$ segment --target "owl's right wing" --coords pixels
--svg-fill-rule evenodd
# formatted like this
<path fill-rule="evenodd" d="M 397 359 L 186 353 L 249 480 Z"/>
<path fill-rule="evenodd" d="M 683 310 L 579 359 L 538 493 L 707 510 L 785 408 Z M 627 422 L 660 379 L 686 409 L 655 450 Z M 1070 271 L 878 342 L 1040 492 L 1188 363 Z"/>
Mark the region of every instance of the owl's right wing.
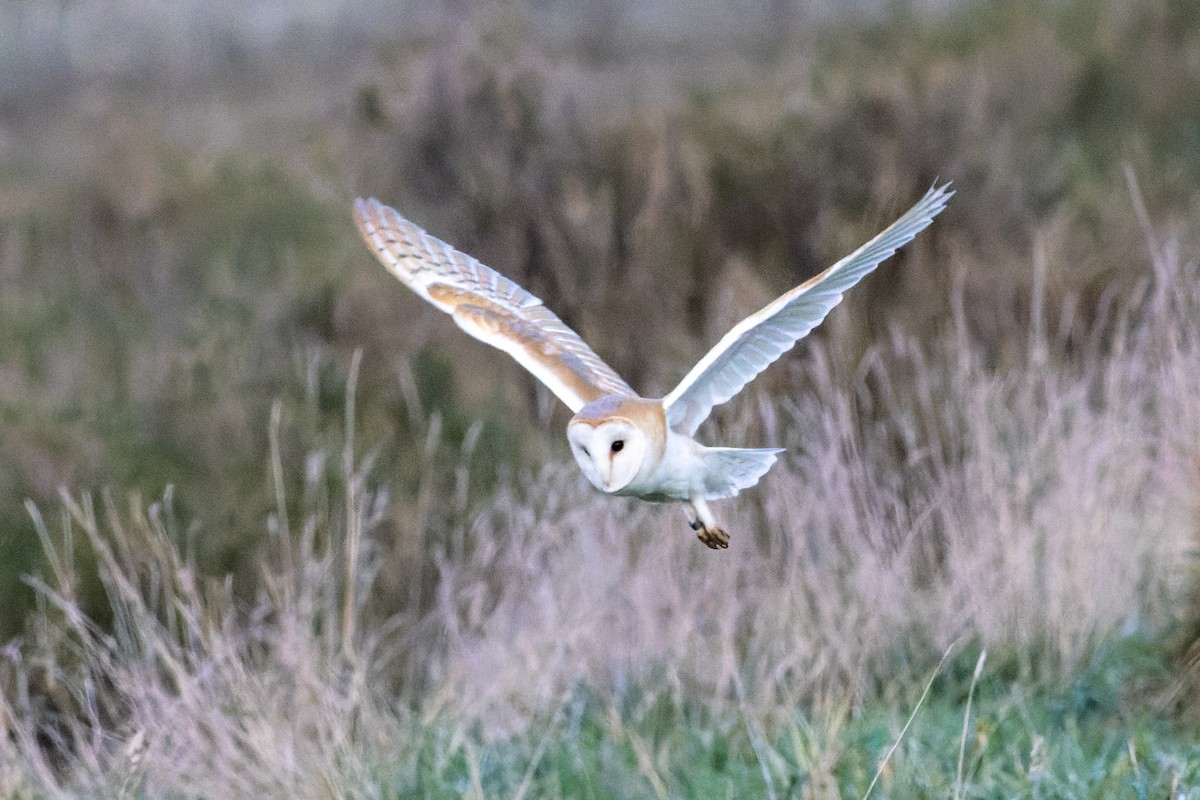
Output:
<path fill-rule="evenodd" d="M 676 388 L 662 400 L 672 429 L 690 436 L 709 415 L 713 407 L 729 400 L 749 382 L 819 324 L 842 299 L 842 295 L 931 223 L 953 193 L 947 185 L 932 187 L 921 200 L 889 227 L 833 266 L 783 295 L 737 325 L 690 371 Z"/>
<path fill-rule="evenodd" d="M 575 412 L 589 402 L 611 394 L 637 395 L 621 377 L 592 351 L 581 338 L 544 305 L 543 301 L 472 257 L 435 238 L 376 199 L 356 199 L 353 214 L 362 237 L 383 265 L 398 279 L 423 298 L 452 316 L 456 324 L 470 335 L 510 354 Z"/>

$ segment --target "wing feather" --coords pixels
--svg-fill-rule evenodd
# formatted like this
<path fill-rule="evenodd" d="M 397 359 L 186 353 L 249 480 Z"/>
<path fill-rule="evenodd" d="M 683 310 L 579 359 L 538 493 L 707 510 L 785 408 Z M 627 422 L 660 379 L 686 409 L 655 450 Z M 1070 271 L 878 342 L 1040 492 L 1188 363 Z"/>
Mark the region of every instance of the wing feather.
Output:
<path fill-rule="evenodd" d="M 732 398 L 750 381 L 820 323 L 841 300 L 844 293 L 930 224 L 953 194 L 947 184 L 930 189 L 921 200 L 895 222 L 861 247 L 826 270 L 785 294 L 741 322 L 726 334 L 663 400 L 669 425 L 678 432 L 692 436 L 714 407 Z"/>
<path fill-rule="evenodd" d="M 424 299 L 452 316 L 458 326 L 475 338 L 509 353 L 575 412 L 594 399 L 613 394 L 636 396 L 635 392 L 538 298 L 511 280 L 429 234 L 374 198 L 355 200 L 354 214 L 361 236 L 384 266 L 396 277 Z"/>

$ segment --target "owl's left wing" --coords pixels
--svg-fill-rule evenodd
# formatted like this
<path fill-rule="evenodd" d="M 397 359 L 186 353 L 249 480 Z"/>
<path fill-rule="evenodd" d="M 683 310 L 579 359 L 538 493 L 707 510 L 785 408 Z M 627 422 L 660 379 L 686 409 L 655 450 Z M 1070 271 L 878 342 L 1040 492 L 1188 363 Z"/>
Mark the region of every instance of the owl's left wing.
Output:
<path fill-rule="evenodd" d="M 575 412 L 589 402 L 611 394 L 637 395 L 622 378 L 596 355 L 581 338 L 544 305 L 542 301 L 511 280 L 429 234 L 391 208 L 373 199 L 355 201 L 354 214 L 361 236 L 382 263 L 395 277 L 432 304 L 451 315 L 456 324 L 470 335 L 511 355 Z"/>
<path fill-rule="evenodd" d="M 820 323 L 841 300 L 844 293 L 930 224 L 953 194 L 947 185 L 931 188 L 921 200 L 889 227 L 854 252 L 823 272 L 788 292 L 737 325 L 690 371 L 676 388 L 663 399 L 669 425 L 675 430 L 690 436 L 709 415 L 712 408 L 732 398 L 750 381 Z"/>

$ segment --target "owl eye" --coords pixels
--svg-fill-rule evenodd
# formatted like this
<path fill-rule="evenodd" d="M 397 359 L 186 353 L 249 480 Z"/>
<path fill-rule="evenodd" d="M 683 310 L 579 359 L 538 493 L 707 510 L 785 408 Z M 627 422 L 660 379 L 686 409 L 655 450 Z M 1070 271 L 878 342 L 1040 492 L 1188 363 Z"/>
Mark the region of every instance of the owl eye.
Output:
<path fill-rule="evenodd" d="M 585 446 L 581 446 L 581 449 L 585 456 L 589 456 L 590 458 L 590 453 L 587 447 Z"/>
<path fill-rule="evenodd" d="M 613 453 L 619 452 L 623 449 L 624 445 L 624 440 L 616 440 L 611 444 L 611 449 Z"/>

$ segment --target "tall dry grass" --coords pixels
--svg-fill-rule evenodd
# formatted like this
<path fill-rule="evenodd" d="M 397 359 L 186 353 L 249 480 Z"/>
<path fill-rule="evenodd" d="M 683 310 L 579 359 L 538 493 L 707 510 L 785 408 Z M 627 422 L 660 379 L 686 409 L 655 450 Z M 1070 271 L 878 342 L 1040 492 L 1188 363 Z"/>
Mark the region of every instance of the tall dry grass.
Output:
<path fill-rule="evenodd" d="M 193 533 L 173 519 L 170 494 L 145 508 L 135 499 L 127 509 L 107 494 L 97 506 L 91 497 L 63 497 L 58 519 L 44 519 L 36 507 L 29 506 L 54 574 L 50 585 L 35 580 L 39 601 L 32 640 L 10 646 L 4 666 L 5 691 L 0 712 L 0 794 L 22 797 L 31 787 L 50 796 L 159 796 L 182 793 L 218 797 L 282 796 L 321 797 L 356 795 L 408 763 L 407 749 L 396 744 L 413 740 L 414 720 L 378 685 L 391 685 L 380 672 L 395 667 L 389 655 L 399 644 L 397 619 L 367 630 L 358 621 L 372 585 L 376 561 L 358 536 L 376 526 L 386 507 L 386 494 L 366 489 L 348 442 L 338 469 L 336 454 L 312 453 L 304 464 L 304 517 L 290 525 L 279 452 L 273 445 L 272 468 L 281 506 L 269 521 L 271 545 L 259 595 L 248 608 L 237 601 L 231 582 L 202 578 L 194 563 Z M 112 612 L 111 625 L 99 625 L 82 613 L 76 593 L 79 579 L 73 561 L 81 551 L 94 556 Z M 326 492 L 331 478 L 345 489 L 335 497 Z M 272 443 L 278 443 L 278 417 L 272 423 Z"/>
<path fill-rule="evenodd" d="M 478 517 L 468 535 L 482 544 L 465 560 L 443 569 L 438 614 L 449 626 L 445 673 L 472 716 L 485 713 L 498 724 L 524 719 L 530 709 L 548 709 L 576 682 L 616 690 L 651 681 L 677 697 L 729 703 L 741 692 L 758 713 L 846 688 L 871 697 L 901 675 L 930 666 L 947 646 L 962 637 L 975 638 L 1027 680 L 1055 682 L 1072 673 L 1102 639 L 1115 633 L 1156 632 L 1183 618 L 1182 600 L 1196 575 L 1188 553 L 1196 546 L 1195 462 L 1200 434 L 1200 272 L 1172 246 L 1153 245 L 1153 272 L 1130 295 L 1110 296 L 1091 335 L 1050 359 L 1045 351 L 1067 346 L 1055 331 L 1071 329 L 1072 307 L 1045 309 L 1030 327 L 1029 354 L 1022 364 L 997 372 L 967 335 L 962 320 L 934 341 L 919 341 L 898 330 L 867 357 L 849 386 L 834 379 L 820 346 L 795 382 L 795 396 L 760 400 L 753 433 L 725 432 L 721 442 L 785 445 L 788 456 L 759 489 L 720 509 L 735 540 L 727 556 L 713 557 L 694 545 L 675 510 L 589 498 L 566 467 L 552 467 Z"/>
<path fill-rule="evenodd" d="M 719 555 L 696 544 L 677 509 L 596 496 L 564 458 L 508 479 L 490 499 L 460 515 L 431 513 L 401 522 L 367 456 L 355 452 L 351 413 L 340 450 L 323 444 L 289 464 L 282 454 L 287 420 L 271 421 L 271 483 L 277 496 L 258 596 L 240 603 L 229 581 L 200 578 L 191 559 L 194 532 L 173 518 L 170 497 L 151 505 L 65 496 L 54 513 L 30 507 L 50 564 L 29 638 L 10 645 L 0 666 L 0 793 L 9 796 L 374 796 L 416 770 L 420 758 L 470 757 L 470 740 L 519 731 L 558 714 L 582 691 L 613 707 L 660 702 L 742 713 L 754 730 L 771 731 L 796 703 L 912 691 L 951 642 L 972 637 L 1026 681 L 1059 682 L 1106 636 L 1160 632 L 1179 618 L 1194 572 L 1200 405 L 1200 267 L 1175 239 L 1158 239 L 1148 227 L 1149 269 L 1134 291 L 1108 294 L 1081 336 L 1073 302 L 1046 308 L 1033 297 L 1027 353 L 1009 369 L 997 370 L 960 317 L 932 340 L 893 330 L 849 376 L 839 373 L 823 345 L 811 344 L 785 395 L 748 394 L 710 437 L 724 443 L 785 445 L 788 455 L 757 489 L 719 508 L 734 544 Z M 95 558 L 112 613 L 111 625 L 100 625 L 80 610 L 78 558 Z M 375 587 L 399 564 L 408 570 L 412 601 L 403 611 L 379 608 Z M 398 549 L 383 531 L 418 524 L 418 534 Z M 426 456 L 437 448 L 437 421 L 427 420 Z M 430 730 L 447 741 L 427 754 Z"/>

